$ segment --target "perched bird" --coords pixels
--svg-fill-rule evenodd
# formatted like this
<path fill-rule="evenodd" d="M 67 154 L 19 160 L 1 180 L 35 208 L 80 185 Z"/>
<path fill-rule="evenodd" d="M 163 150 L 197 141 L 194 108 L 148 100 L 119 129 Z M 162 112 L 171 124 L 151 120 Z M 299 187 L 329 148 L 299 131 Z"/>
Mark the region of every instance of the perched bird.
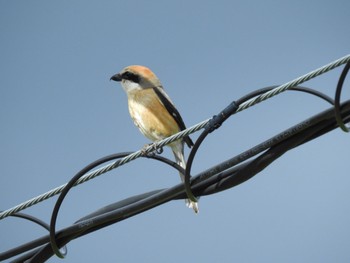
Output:
<path fill-rule="evenodd" d="M 154 142 L 161 140 L 174 134 L 186 129 L 184 122 L 175 106 L 165 91 L 160 81 L 154 73 L 148 67 L 137 65 L 133 65 L 125 68 L 120 72 L 112 76 L 111 80 L 120 82 L 127 95 L 129 112 L 135 124 L 139 129 L 143 135 Z M 167 145 L 172 149 L 176 162 L 184 169 L 186 169 L 186 162 L 184 156 L 184 142 L 190 147 L 194 145 L 192 141 L 188 136 Z M 199 211 L 197 202 L 186 200 L 187 206 L 191 208 L 197 213 Z M 184 181 L 184 175 L 180 173 L 181 180 Z"/>

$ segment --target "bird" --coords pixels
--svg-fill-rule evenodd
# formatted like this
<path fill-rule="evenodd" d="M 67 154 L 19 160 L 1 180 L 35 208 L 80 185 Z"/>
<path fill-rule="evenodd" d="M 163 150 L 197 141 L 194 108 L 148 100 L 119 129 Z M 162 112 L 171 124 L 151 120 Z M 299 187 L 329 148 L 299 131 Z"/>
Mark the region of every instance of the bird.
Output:
<path fill-rule="evenodd" d="M 130 115 L 134 123 L 143 135 L 152 141 L 156 142 L 161 140 L 186 129 L 183 119 L 170 98 L 164 89 L 159 79 L 148 67 L 139 65 L 132 65 L 126 67 L 119 72 L 113 75 L 110 80 L 120 82 L 122 87 L 126 93 L 128 101 L 128 107 Z M 186 161 L 184 155 L 184 143 L 190 148 L 194 145 L 190 137 L 187 136 L 183 138 L 168 144 L 174 155 L 176 163 L 186 170 Z M 194 210 L 195 214 L 199 212 L 198 203 L 186 198 L 186 205 Z M 183 183 L 185 179 L 184 174 L 180 172 L 180 177 Z"/>

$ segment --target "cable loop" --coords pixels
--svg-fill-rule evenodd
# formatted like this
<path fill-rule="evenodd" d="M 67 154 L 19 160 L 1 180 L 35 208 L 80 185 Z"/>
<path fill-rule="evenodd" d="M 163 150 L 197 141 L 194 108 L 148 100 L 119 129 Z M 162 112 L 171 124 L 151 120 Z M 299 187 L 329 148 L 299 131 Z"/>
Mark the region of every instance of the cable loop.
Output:
<path fill-rule="evenodd" d="M 77 182 L 82 177 L 91 170 L 100 165 L 104 163 L 109 162 L 113 160 L 120 159 L 130 155 L 133 152 L 127 152 L 123 153 L 119 153 L 110 155 L 99 159 L 91 163 L 78 172 L 75 176 L 74 175 L 66 185 L 59 196 L 55 204 L 51 217 L 50 225 L 48 229 L 50 233 L 50 241 L 51 247 L 55 255 L 60 258 L 64 258 L 66 250 L 64 247 L 60 249 L 57 242 L 56 233 L 56 223 L 59 211 L 64 199 L 68 193 Z M 174 162 L 167 159 L 163 157 L 156 155 L 154 151 L 147 153 L 141 157 L 150 158 L 164 163 L 169 165 L 169 166 L 173 167 L 182 173 L 184 173 L 183 168 Z M 156 149 L 162 149 L 162 147 Z"/>
<path fill-rule="evenodd" d="M 337 121 L 338 126 L 345 132 L 349 132 L 350 130 L 350 128 L 345 125 L 345 123 L 344 123 L 340 113 L 340 101 L 341 93 L 345 79 L 350 68 L 350 62 L 347 62 L 347 63 L 344 68 L 339 79 L 336 90 L 334 102 L 334 109 L 335 117 Z"/>
<path fill-rule="evenodd" d="M 208 134 L 220 127 L 224 121 L 234 114 L 282 92 L 294 88 L 299 84 L 324 73 L 342 64 L 346 63 L 338 83 L 334 103 L 334 111 L 336 120 L 338 124 L 343 130 L 348 132 L 349 128 L 345 126 L 344 121 L 349 123 L 350 117 L 347 115 L 343 121 L 342 116 L 349 113 L 349 105 L 343 103 L 344 107 L 340 107 L 340 97 L 343 84 L 350 67 L 350 55 L 332 63 L 290 82 L 267 91 L 263 89 L 251 93 L 238 100 L 233 102 L 217 115 L 212 118 L 161 141 L 149 145 L 141 150 L 134 153 L 122 153 L 102 158 L 90 164 L 84 168 L 77 174 L 66 184 L 40 196 L 40 198 L 34 198 L 25 203 L 4 212 L 0 212 L 0 219 L 11 215 L 15 216 L 16 212 L 42 201 L 54 195 L 61 193 L 57 201 L 52 214 L 50 225 L 50 241 L 48 244 L 57 256 L 63 258 L 66 251 L 60 250 L 59 246 L 66 244 L 62 241 L 62 233 L 56 236 L 55 226 L 58 213 L 60 206 L 69 190 L 74 186 L 98 176 L 122 165 L 139 157 L 145 157 L 157 159 L 170 165 L 185 174 L 185 188 L 188 198 L 193 201 L 197 200 L 192 191 L 191 186 L 191 180 L 190 172 L 194 157 L 199 147 Z M 205 128 L 196 141 L 188 158 L 187 168 L 185 171 L 178 165 L 157 155 L 163 153 L 163 146 L 182 138 L 203 128 Z M 303 136 L 299 136 L 297 141 L 291 143 L 288 147 L 292 148 L 304 143 L 322 134 L 317 128 L 308 130 L 307 137 Z M 327 114 L 327 118 L 331 119 L 332 123 L 321 131 L 326 133 L 327 130 L 336 127 L 332 107 Z M 103 163 L 115 159 L 119 159 L 111 164 L 91 172 L 92 169 Z M 159 201 L 156 205 L 170 200 L 177 196 L 173 195 L 166 200 Z M 82 235 L 83 231 L 79 229 L 72 238 Z M 333 101 L 319 93 L 317 96 L 321 97 L 331 103 Z M 198 192 L 198 187 L 195 193 L 200 196 L 203 192 Z M 272 147 L 268 150 L 273 153 L 275 149 Z M 90 231 L 90 225 L 84 230 L 85 231 Z M 181 198 L 185 198 L 182 188 Z M 311 124 L 308 121 L 305 129 Z M 323 125 L 315 121 L 315 125 Z M 146 210 L 139 208 L 138 212 Z M 311 93 L 312 92 L 301 89 L 303 91 Z M 272 162 L 267 162 L 266 166 L 270 164 Z M 259 146 L 257 150 L 262 150 Z M 261 159 L 259 155 L 258 162 Z M 151 206 L 149 202 L 147 207 Z M 268 142 L 272 143 L 273 139 Z M 276 158 L 279 158 L 277 153 Z"/>
<path fill-rule="evenodd" d="M 252 106 L 300 84 L 325 73 L 350 61 L 350 55 L 347 55 L 306 74 L 282 85 L 260 96 L 242 104 L 236 103 L 240 105 L 236 112 L 242 111 Z M 0 220 L 5 218 L 25 209 L 37 204 L 62 192 L 62 191 L 66 185 L 62 185 L 13 207 L 0 213 Z M 93 171 L 80 179 L 76 184 L 77 185 L 83 183 L 126 163 L 142 156 L 141 150 L 134 153 L 121 159 L 114 163 Z M 176 140 L 180 139 L 205 127 L 210 120 L 206 120 L 165 139 L 156 144 L 163 146 L 168 144 Z"/>

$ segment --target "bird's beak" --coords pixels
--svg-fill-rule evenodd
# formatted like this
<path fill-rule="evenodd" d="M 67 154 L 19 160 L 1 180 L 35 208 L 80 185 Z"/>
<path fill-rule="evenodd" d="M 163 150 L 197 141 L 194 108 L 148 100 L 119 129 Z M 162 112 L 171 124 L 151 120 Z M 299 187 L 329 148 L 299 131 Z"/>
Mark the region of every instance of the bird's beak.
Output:
<path fill-rule="evenodd" d="M 110 78 L 110 80 L 117 81 L 118 81 L 118 82 L 122 80 L 121 74 L 118 73 L 114 75 Z"/>

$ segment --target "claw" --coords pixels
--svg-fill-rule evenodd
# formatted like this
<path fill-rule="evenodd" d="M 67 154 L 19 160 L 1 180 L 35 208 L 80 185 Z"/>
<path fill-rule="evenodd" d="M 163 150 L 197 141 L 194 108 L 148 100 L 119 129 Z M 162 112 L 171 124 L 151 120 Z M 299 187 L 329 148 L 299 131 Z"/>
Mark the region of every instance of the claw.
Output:
<path fill-rule="evenodd" d="M 158 147 L 156 146 L 156 142 L 152 143 L 151 143 L 144 145 L 142 149 L 141 150 L 141 154 L 144 156 L 154 156 L 156 154 L 161 154 L 163 151 L 163 147 Z M 151 147 L 151 151 L 147 151 L 149 147 Z"/>

